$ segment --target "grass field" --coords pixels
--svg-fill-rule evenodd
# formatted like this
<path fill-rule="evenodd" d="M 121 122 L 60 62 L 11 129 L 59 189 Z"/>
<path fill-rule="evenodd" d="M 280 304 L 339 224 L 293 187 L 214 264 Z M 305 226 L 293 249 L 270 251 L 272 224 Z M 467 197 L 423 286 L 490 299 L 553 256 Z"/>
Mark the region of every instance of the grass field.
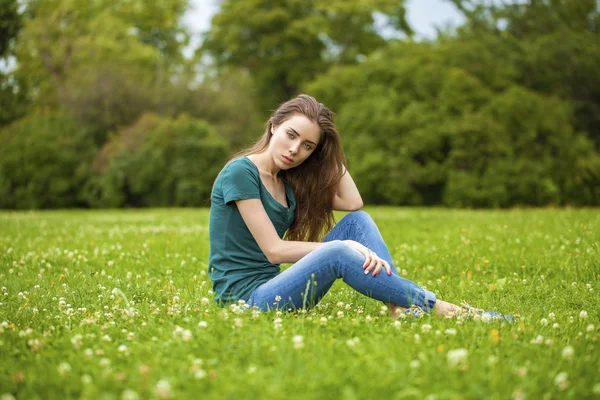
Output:
<path fill-rule="evenodd" d="M 515 324 L 429 317 L 394 320 L 381 311 L 381 303 L 362 296 L 339 281 L 316 308 L 304 312 L 276 313 L 241 312 L 239 307 L 223 309 L 215 306 L 207 274 L 208 240 L 208 210 L 185 209 L 117 211 L 1 212 L 0 222 L 0 399 L 37 399 L 97 398 L 104 399 L 186 398 L 451 399 L 519 399 L 600 398 L 600 212 L 596 210 L 561 210 L 464 211 L 433 209 L 366 208 L 378 224 L 401 274 L 436 293 L 439 298 L 521 316 Z"/>

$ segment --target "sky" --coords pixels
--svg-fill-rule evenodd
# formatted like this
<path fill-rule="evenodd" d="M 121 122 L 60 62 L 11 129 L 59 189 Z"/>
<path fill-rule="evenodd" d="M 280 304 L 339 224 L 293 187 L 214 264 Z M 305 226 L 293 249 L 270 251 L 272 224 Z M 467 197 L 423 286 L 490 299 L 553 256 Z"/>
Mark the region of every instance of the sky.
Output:
<path fill-rule="evenodd" d="M 455 26 L 460 25 L 465 19 L 448 0 L 407 0 L 407 18 L 410 25 L 415 31 L 417 35 L 415 39 L 434 38 L 436 33 L 435 26 L 444 26 L 448 24 Z M 219 0 L 190 0 L 190 10 L 184 15 L 183 22 L 190 30 L 192 37 L 190 48 L 195 48 L 200 42 L 200 37 L 201 33 L 207 31 L 210 27 L 210 21 L 213 15 L 217 12 Z"/>

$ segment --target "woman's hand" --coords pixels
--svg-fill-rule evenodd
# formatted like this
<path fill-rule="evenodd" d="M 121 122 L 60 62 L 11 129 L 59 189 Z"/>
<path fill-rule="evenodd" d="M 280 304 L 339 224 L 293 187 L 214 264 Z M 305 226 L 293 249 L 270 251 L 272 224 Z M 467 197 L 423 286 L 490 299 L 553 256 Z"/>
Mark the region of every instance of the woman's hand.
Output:
<path fill-rule="evenodd" d="M 392 273 L 391 268 L 388 263 L 388 262 L 378 256 L 372 251 L 363 245 L 358 242 L 351 240 L 344 240 L 344 242 L 348 244 L 353 248 L 357 250 L 365 256 L 365 263 L 362 265 L 366 275 L 373 271 L 373 277 L 377 276 L 383 267 L 386 271 L 389 277 Z"/>

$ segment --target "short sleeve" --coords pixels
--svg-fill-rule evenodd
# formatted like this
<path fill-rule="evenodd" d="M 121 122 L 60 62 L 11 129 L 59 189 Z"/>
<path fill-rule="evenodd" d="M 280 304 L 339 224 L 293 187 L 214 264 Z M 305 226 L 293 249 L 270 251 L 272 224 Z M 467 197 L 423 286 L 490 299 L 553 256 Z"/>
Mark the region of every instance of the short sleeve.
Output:
<path fill-rule="evenodd" d="M 260 198 L 259 181 L 260 177 L 254 167 L 242 159 L 233 160 L 222 172 L 221 181 L 221 187 L 225 204 L 228 204 L 234 201 L 246 199 Z"/>

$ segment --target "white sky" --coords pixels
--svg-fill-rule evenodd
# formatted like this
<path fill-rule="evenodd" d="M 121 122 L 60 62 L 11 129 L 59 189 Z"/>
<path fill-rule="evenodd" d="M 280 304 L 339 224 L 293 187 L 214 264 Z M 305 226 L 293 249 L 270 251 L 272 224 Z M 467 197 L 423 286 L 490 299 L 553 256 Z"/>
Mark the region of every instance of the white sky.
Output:
<path fill-rule="evenodd" d="M 449 24 L 453 26 L 460 25 L 465 19 L 448 0 L 407 0 L 407 18 L 410 25 L 417 34 L 417 39 L 422 38 L 434 38 L 436 33 L 435 29 L 436 25 L 441 27 Z M 207 31 L 210 27 L 210 21 L 213 15 L 217 12 L 219 0 L 190 0 L 190 9 L 184 16 L 183 21 L 186 26 L 188 26 L 192 35 L 191 48 L 196 47 L 200 42 L 200 33 Z"/>

